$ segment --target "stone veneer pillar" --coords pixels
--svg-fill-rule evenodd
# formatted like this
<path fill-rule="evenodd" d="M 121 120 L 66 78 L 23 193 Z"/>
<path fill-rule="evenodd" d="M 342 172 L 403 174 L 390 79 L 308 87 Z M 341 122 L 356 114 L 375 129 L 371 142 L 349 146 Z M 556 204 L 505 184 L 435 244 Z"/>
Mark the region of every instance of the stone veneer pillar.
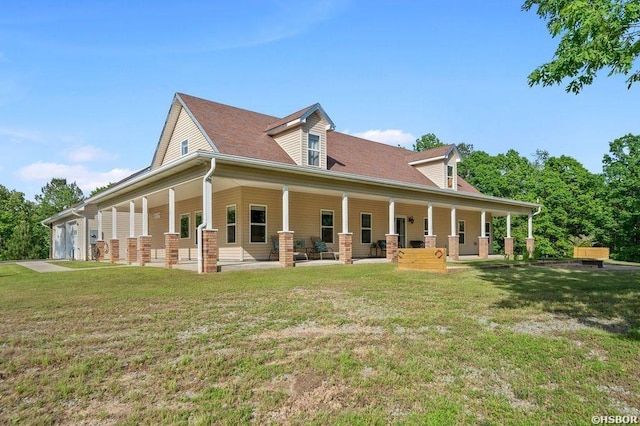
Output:
<path fill-rule="evenodd" d="M 111 263 L 115 263 L 119 261 L 120 260 L 119 239 L 111 239 L 109 240 L 110 246 L 110 261 Z"/>
<path fill-rule="evenodd" d="M 459 260 L 459 236 L 451 236 L 451 234 L 448 238 L 448 243 L 449 247 L 448 252 L 448 256 L 453 260 Z"/>
<path fill-rule="evenodd" d="M 346 264 L 353 264 L 353 255 L 352 251 L 353 249 L 352 245 L 353 235 L 352 233 L 339 233 L 339 259 L 341 263 Z"/>
<path fill-rule="evenodd" d="M 294 251 L 294 242 L 293 238 L 294 232 L 290 231 L 278 231 L 279 237 L 279 262 L 282 266 L 286 268 L 295 266 Z"/>
<path fill-rule="evenodd" d="M 430 235 L 426 235 L 425 234 L 424 239 L 425 248 L 436 248 L 436 236 L 434 235 L 428 236 Z"/>
<path fill-rule="evenodd" d="M 127 263 L 130 265 L 138 260 L 137 259 L 137 251 L 138 239 L 135 237 L 128 237 L 127 240 Z"/>
<path fill-rule="evenodd" d="M 509 259 L 513 259 L 514 257 L 514 241 L 513 237 L 505 237 L 504 240 L 504 246 L 505 256 Z"/>
<path fill-rule="evenodd" d="M 489 249 L 488 245 L 489 237 L 478 237 L 479 247 L 479 257 L 482 259 L 488 259 Z"/>
<path fill-rule="evenodd" d="M 97 240 L 96 243 L 97 252 L 98 256 L 96 260 L 100 262 L 101 262 L 105 259 L 104 258 L 105 240 Z"/>
<path fill-rule="evenodd" d="M 527 238 L 526 241 L 526 249 L 529 254 L 530 257 L 532 257 L 534 253 L 534 238 Z"/>
<path fill-rule="evenodd" d="M 398 234 L 386 234 L 386 258 L 397 264 L 398 258 Z"/>
<path fill-rule="evenodd" d="M 165 267 L 170 268 L 174 265 L 178 264 L 179 258 L 179 233 L 164 233 L 165 245 Z"/>
<path fill-rule="evenodd" d="M 147 235 L 139 236 L 138 249 L 138 259 L 140 266 L 144 266 L 147 263 L 151 263 L 151 236 Z"/>
<path fill-rule="evenodd" d="M 217 272 L 218 246 L 217 238 L 218 236 L 218 229 L 202 229 L 202 251 L 203 265 L 202 273 L 210 273 Z"/>

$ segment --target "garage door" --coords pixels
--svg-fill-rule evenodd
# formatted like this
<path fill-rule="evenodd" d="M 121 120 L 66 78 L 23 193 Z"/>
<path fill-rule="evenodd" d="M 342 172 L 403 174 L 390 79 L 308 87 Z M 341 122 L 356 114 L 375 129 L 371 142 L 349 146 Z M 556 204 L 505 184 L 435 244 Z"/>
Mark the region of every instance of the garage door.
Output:
<path fill-rule="evenodd" d="M 66 224 L 61 224 L 63 225 L 58 225 L 53 228 L 53 256 L 52 254 L 53 259 L 62 259 L 66 258 Z"/>
<path fill-rule="evenodd" d="M 66 254 L 65 258 L 70 259 L 79 259 L 78 229 L 77 222 L 74 220 L 66 223 Z"/>

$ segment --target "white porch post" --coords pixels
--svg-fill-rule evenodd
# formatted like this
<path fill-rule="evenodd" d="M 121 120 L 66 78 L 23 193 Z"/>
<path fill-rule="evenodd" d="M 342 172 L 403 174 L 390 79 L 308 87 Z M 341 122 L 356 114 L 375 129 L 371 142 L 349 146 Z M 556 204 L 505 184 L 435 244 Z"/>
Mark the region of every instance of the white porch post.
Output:
<path fill-rule="evenodd" d="M 130 216 L 129 220 L 130 222 L 129 237 L 131 238 L 135 237 L 135 203 L 132 199 L 132 201 L 130 201 L 130 208 L 129 206 Z"/>
<path fill-rule="evenodd" d="M 206 220 L 206 230 L 212 230 L 213 228 L 212 220 L 213 214 L 212 215 L 213 207 L 212 182 L 212 177 L 206 180 L 205 188 L 206 186 L 206 194 L 207 204 L 205 222 Z"/>
<path fill-rule="evenodd" d="M 390 198 L 389 203 L 389 230 L 388 234 L 395 234 L 395 202 L 393 198 Z"/>
<path fill-rule="evenodd" d="M 169 203 L 168 207 L 169 211 L 168 215 L 169 227 L 168 232 L 173 234 L 174 232 L 175 234 L 175 189 L 173 188 L 169 188 Z"/>
<path fill-rule="evenodd" d="M 111 210 L 112 216 L 112 239 L 117 239 L 117 209 L 114 205 Z"/>
<path fill-rule="evenodd" d="M 457 235 L 456 218 L 456 207 L 457 206 L 453 205 L 451 207 L 451 232 L 450 236 L 455 236 Z"/>
<path fill-rule="evenodd" d="M 483 209 L 481 211 L 481 229 L 480 236 L 482 237 L 486 237 L 486 211 L 487 210 Z"/>
<path fill-rule="evenodd" d="M 530 213 L 528 217 L 528 238 L 531 239 L 533 238 L 533 215 Z"/>
<path fill-rule="evenodd" d="M 478 239 L 478 254 L 481 259 L 487 259 L 489 254 L 489 239 L 486 232 L 486 210 L 482 208 L 481 213 L 481 226 L 480 235 Z"/>
<path fill-rule="evenodd" d="M 505 256 L 509 259 L 514 259 L 514 244 L 513 239 L 511 236 L 511 212 L 507 212 L 506 219 L 506 236 L 504 240 L 504 248 Z"/>
<path fill-rule="evenodd" d="M 146 196 L 142 196 L 142 235 L 147 237 L 148 233 L 148 201 Z"/>
<path fill-rule="evenodd" d="M 282 195 L 282 221 L 283 219 L 282 227 L 282 231 L 289 232 L 290 228 L 289 219 L 289 190 L 288 185 L 284 185 Z"/>
<path fill-rule="evenodd" d="M 506 231 L 507 235 L 506 236 L 507 238 L 511 238 L 511 213 L 509 212 L 507 212 L 506 221 Z"/>
<path fill-rule="evenodd" d="M 348 195 L 346 192 L 342 194 L 342 233 L 345 234 L 349 233 L 348 218 Z"/>
<path fill-rule="evenodd" d="M 432 202 L 428 202 L 428 210 L 427 214 L 428 218 L 428 236 L 433 236 L 433 206 Z"/>
<path fill-rule="evenodd" d="M 97 216 L 98 226 L 98 233 L 97 240 L 103 241 L 103 212 L 102 210 L 98 210 Z"/>

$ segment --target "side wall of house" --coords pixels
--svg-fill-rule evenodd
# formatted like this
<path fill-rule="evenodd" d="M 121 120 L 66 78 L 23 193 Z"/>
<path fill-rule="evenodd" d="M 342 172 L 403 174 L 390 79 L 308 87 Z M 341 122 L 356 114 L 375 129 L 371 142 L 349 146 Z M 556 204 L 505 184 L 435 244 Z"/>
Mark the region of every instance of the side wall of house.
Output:
<path fill-rule="evenodd" d="M 274 139 L 285 151 L 298 165 L 302 165 L 302 153 L 303 149 L 302 138 L 302 132 L 299 126 L 295 128 L 284 132 L 274 137 Z"/>
<path fill-rule="evenodd" d="M 117 211 L 116 220 L 116 230 L 120 248 L 120 260 L 126 259 L 127 239 L 130 234 L 129 230 L 130 224 L 130 215 L 128 211 Z M 112 214 L 110 209 L 108 209 L 103 211 L 103 227 L 102 225 L 103 234 L 102 238 L 108 245 L 112 237 Z M 135 213 L 135 218 L 134 223 L 136 236 L 140 235 L 142 228 L 142 213 Z M 96 215 L 88 219 L 88 230 L 89 232 L 98 230 L 98 224 L 97 215 Z M 105 255 L 105 259 L 111 259 L 111 248 L 108 247 L 108 251 Z M 89 256 L 91 256 L 91 252 L 89 252 Z"/>
<path fill-rule="evenodd" d="M 162 164 L 176 160 L 182 156 L 182 142 L 188 139 L 188 148 L 189 152 L 194 152 L 198 150 L 206 150 L 211 151 L 211 147 L 194 122 L 183 108 L 179 115 L 175 128 L 173 132 L 164 158 Z"/>
<path fill-rule="evenodd" d="M 316 112 L 309 117 L 308 117 L 306 122 L 302 124 L 303 133 L 302 154 L 303 162 L 306 166 L 308 159 L 308 136 L 309 132 L 320 135 L 320 169 L 327 169 L 327 129 L 328 122 L 324 119 L 320 113 Z"/>
<path fill-rule="evenodd" d="M 416 166 L 416 169 L 435 183 L 438 187 L 442 188 L 446 188 L 446 166 L 443 161 L 437 161 L 435 162 Z"/>

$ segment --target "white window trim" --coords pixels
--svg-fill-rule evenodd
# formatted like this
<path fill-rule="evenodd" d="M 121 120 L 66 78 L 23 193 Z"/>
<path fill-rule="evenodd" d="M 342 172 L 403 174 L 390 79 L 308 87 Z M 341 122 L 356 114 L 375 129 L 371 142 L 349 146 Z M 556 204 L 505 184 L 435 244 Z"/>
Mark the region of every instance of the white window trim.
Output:
<path fill-rule="evenodd" d="M 183 213 L 179 215 L 179 229 L 180 239 L 183 240 L 187 240 L 191 238 L 191 214 L 189 213 Z M 182 219 L 183 217 L 187 217 L 189 222 L 187 227 L 188 231 L 188 236 L 186 237 L 182 237 Z"/>
<path fill-rule="evenodd" d="M 360 241 L 362 245 L 365 245 L 370 246 L 373 241 L 373 217 L 372 213 L 366 212 L 361 212 L 360 215 Z M 369 230 L 371 234 L 371 239 L 368 243 L 364 243 L 362 240 L 362 231 L 364 230 Z M 362 215 L 369 215 L 370 217 L 370 227 L 368 228 L 364 228 L 362 224 Z"/>
<path fill-rule="evenodd" d="M 188 139 L 181 141 L 181 155 L 183 156 L 188 154 L 189 150 L 189 143 Z M 186 151 L 185 153 L 185 149 L 186 147 Z"/>
<path fill-rule="evenodd" d="M 466 245 L 468 241 L 468 240 L 466 237 L 466 221 L 464 220 L 458 220 L 457 228 L 457 232 L 458 240 L 461 238 L 459 238 L 461 233 L 464 234 L 464 239 L 465 239 L 464 243 L 460 243 L 458 244 Z M 460 223 L 463 223 L 464 225 L 464 231 L 461 232 L 460 229 Z"/>
<path fill-rule="evenodd" d="M 333 210 L 325 209 L 321 209 L 320 212 L 320 237 L 321 241 L 323 238 L 323 228 L 331 228 L 331 233 L 332 237 L 331 242 L 326 242 L 326 244 L 334 244 L 335 242 L 335 211 Z M 323 212 L 330 212 L 332 216 L 332 225 L 330 226 L 323 226 L 322 222 L 322 218 Z"/>
<path fill-rule="evenodd" d="M 204 217 L 202 213 L 202 211 L 198 211 L 194 212 L 194 244 L 197 245 L 197 221 L 196 219 L 198 214 L 202 215 L 201 216 L 201 218 L 204 222 Z"/>
<path fill-rule="evenodd" d="M 269 243 L 268 226 L 268 206 L 259 204 L 249 204 L 249 244 L 265 244 L 265 245 Z M 254 224 L 257 225 L 264 225 L 265 229 L 265 242 L 251 242 L 252 238 L 251 227 L 254 223 L 251 220 L 251 211 L 252 207 L 264 207 L 265 211 L 265 224 L 259 223 Z"/>
<path fill-rule="evenodd" d="M 225 214 L 226 234 L 226 238 L 225 240 L 227 245 L 237 245 L 238 243 L 238 224 L 237 226 L 238 218 L 238 213 L 236 204 L 231 204 L 233 205 L 227 205 L 225 208 Z M 235 211 L 235 222 L 231 224 L 227 222 L 228 220 L 228 209 L 232 206 Z M 235 242 L 229 242 L 229 226 L 232 226 L 231 225 L 235 226 Z"/>
<path fill-rule="evenodd" d="M 424 236 L 427 236 L 428 234 L 428 223 L 426 228 L 425 226 L 424 228 L 425 222 L 429 221 L 428 220 L 428 217 L 426 216 L 424 217 L 423 218 L 423 225 L 424 229 L 423 230 Z"/>
<path fill-rule="evenodd" d="M 320 134 L 313 132 L 308 132 L 307 139 L 306 150 L 307 158 L 306 156 L 308 166 L 317 167 L 321 167 L 322 161 L 321 155 L 322 149 L 322 137 Z M 312 136 L 310 135 L 317 136 L 318 138 L 318 150 L 313 150 L 309 149 L 309 136 Z M 317 152 L 318 154 L 318 165 L 314 165 L 309 163 L 309 151 Z"/>

